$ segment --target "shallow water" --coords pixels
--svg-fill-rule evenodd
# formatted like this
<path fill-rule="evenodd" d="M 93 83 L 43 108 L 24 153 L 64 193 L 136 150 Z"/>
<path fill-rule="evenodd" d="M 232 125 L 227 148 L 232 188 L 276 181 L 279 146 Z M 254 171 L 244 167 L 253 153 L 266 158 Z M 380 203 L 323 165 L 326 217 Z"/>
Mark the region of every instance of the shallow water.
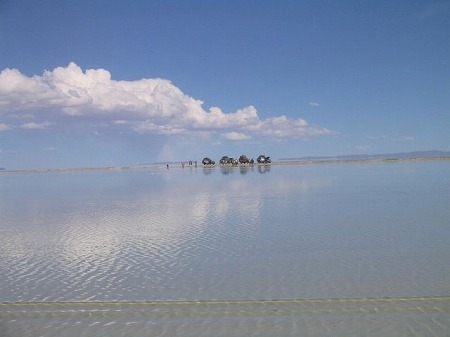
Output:
<path fill-rule="evenodd" d="M 136 171 L 77 172 L 0 175 L 0 330 L 7 336 L 127 336 L 131 335 L 238 336 L 296 336 L 334 336 L 345 335 L 378 336 L 392 335 L 448 336 L 450 327 L 450 166 L 448 162 L 271 166 L 247 168 L 177 168 Z"/>

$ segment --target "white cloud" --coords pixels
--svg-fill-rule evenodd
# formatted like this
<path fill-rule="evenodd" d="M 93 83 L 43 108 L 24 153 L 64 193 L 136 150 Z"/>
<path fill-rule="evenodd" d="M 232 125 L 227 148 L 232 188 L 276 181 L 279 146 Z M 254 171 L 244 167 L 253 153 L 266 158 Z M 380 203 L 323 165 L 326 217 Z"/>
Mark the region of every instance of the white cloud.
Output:
<path fill-rule="evenodd" d="M 0 123 L 0 131 L 4 131 L 12 129 L 8 126 L 8 125 L 4 123 Z"/>
<path fill-rule="evenodd" d="M 260 134 L 267 136 L 272 136 L 280 138 L 297 137 L 306 137 L 324 135 L 334 135 L 334 132 L 325 128 L 317 127 L 313 127 L 309 126 L 306 120 L 302 119 L 297 119 L 293 120 L 289 119 L 285 116 L 276 117 L 270 118 L 257 124 L 246 127 L 247 130 Z"/>
<path fill-rule="evenodd" d="M 181 134 L 185 133 L 185 129 L 167 125 L 157 125 L 149 121 L 139 123 L 132 129 L 139 133 L 146 133 L 163 134 L 168 135 Z"/>
<path fill-rule="evenodd" d="M 45 129 L 47 128 L 52 124 L 48 122 L 39 123 L 33 122 L 29 122 L 21 125 L 20 127 L 24 129 L 30 129 L 28 130 L 35 129 Z"/>
<path fill-rule="evenodd" d="M 313 107 L 319 107 L 320 105 L 320 103 L 316 102 L 309 102 L 309 105 Z"/>
<path fill-rule="evenodd" d="M 223 138 L 224 138 L 228 140 L 240 141 L 241 140 L 247 140 L 251 138 L 251 137 L 243 133 L 239 132 L 228 132 L 223 134 Z"/>
<path fill-rule="evenodd" d="M 303 119 L 292 120 L 284 116 L 260 120 L 255 106 L 249 106 L 230 113 L 225 113 L 218 107 L 211 107 L 208 111 L 203 108 L 203 102 L 186 95 L 169 81 L 160 78 L 131 81 L 117 81 L 112 79 L 110 73 L 103 69 L 89 69 L 84 71 L 73 62 L 66 67 L 61 67 L 30 77 L 23 75 L 18 69 L 4 69 L 0 74 L 0 117 L 11 124 L 1 124 L 8 127 L 18 127 L 26 129 L 44 129 L 51 125 L 62 127 L 73 123 L 99 124 L 131 129 L 139 133 L 150 133 L 170 135 L 197 132 L 217 132 L 223 134 L 226 140 L 249 139 L 254 135 L 271 136 L 279 138 L 320 136 L 334 134 L 329 129 L 310 125 Z M 48 122 L 58 119 L 58 124 Z M 23 119 L 33 120 L 24 124 Z M 22 124 L 14 125 L 21 119 Z M 317 106 L 313 101 L 310 105 Z"/>

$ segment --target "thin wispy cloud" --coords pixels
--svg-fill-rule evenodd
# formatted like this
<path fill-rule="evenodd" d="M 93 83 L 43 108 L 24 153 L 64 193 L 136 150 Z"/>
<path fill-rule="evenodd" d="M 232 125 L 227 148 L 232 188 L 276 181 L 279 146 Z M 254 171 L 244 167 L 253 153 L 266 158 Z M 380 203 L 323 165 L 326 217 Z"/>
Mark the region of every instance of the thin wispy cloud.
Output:
<path fill-rule="evenodd" d="M 7 124 L 3 123 L 0 123 L 0 131 L 3 131 L 10 130 L 10 128 Z"/>
<path fill-rule="evenodd" d="M 398 141 L 403 142 L 414 142 L 415 138 L 411 136 L 408 136 L 404 137 L 398 138 Z"/>
<path fill-rule="evenodd" d="M 29 123 L 25 123 L 20 126 L 23 129 L 35 130 L 40 129 L 38 130 L 46 129 L 53 124 L 49 122 L 35 123 L 37 122 L 27 122 Z"/>
<path fill-rule="evenodd" d="M 110 73 L 103 69 L 89 69 L 84 71 L 73 62 L 66 67 L 58 67 L 51 71 L 44 71 L 43 75 L 27 76 L 16 69 L 4 69 L 0 74 L 0 130 L 9 128 L 36 129 L 60 128 L 82 122 L 92 128 L 97 125 L 128 129 L 138 133 L 173 135 L 208 132 L 215 132 L 230 140 L 248 140 L 254 135 L 282 138 L 333 135 L 333 131 L 323 127 L 309 125 L 307 121 L 300 119 L 290 119 L 285 116 L 272 117 L 264 120 L 260 118 L 254 106 L 243 107 L 234 112 L 224 112 L 218 107 L 212 107 L 207 110 L 203 109 L 203 102 L 185 94 L 168 80 L 157 78 L 132 81 L 121 81 L 113 80 Z"/>

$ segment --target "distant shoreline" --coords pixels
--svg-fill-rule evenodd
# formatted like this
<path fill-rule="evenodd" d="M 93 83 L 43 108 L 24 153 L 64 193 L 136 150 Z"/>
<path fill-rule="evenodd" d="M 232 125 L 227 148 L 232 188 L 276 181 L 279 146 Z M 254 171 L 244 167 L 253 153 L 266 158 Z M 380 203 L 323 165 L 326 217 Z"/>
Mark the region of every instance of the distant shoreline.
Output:
<path fill-rule="evenodd" d="M 387 163 L 410 162 L 450 161 L 450 157 L 413 157 L 411 158 L 391 158 L 369 159 L 339 159 L 307 160 L 281 160 L 275 161 L 270 164 L 261 164 L 255 163 L 254 166 L 283 165 L 308 165 L 353 164 L 368 164 Z M 18 174 L 41 173 L 74 172 L 114 171 L 137 170 L 162 169 L 167 167 L 166 164 L 152 164 L 150 165 L 120 166 L 88 167 L 70 168 L 26 169 L 0 170 L 0 174 Z M 181 164 L 169 164 L 169 168 L 183 168 Z M 218 167 L 221 165 L 207 166 L 200 164 L 197 168 L 209 168 Z M 191 166 L 184 164 L 185 169 L 195 168 L 195 166 Z"/>
<path fill-rule="evenodd" d="M 275 164 L 284 165 L 306 165 L 329 164 L 342 164 L 353 163 L 357 164 L 362 163 L 385 163 L 408 162 L 417 162 L 440 161 L 450 161 L 450 157 L 406 157 L 404 158 L 379 158 L 357 159 L 338 159 L 298 160 L 281 160 L 276 162 Z"/>

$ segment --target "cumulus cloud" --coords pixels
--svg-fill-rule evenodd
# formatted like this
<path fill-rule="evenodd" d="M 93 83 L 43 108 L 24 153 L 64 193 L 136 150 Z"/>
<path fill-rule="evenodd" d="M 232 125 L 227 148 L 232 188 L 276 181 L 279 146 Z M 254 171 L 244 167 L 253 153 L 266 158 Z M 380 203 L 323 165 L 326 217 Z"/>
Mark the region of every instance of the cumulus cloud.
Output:
<path fill-rule="evenodd" d="M 334 134 L 330 129 L 309 125 L 304 119 L 292 119 L 282 116 L 261 120 L 254 106 L 250 106 L 227 113 L 215 106 L 205 111 L 202 101 L 191 97 L 185 94 L 168 80 L 158 78 L 129 81 L 121 81 L 113 80 L 110 73 L 103 69 L 89 69 L 84 71 L 73 62 L 66 67 L 58 67 L 51 71 L 44 71 L 43 75 L 26 76 L 16 69 L 4 69 L 0 74 L 0 119 L 10 124 L 0 123 L 0 130 L 12 127 L 27 129 L 45 129 L 51 126 L 64 127 L 66 123 L 80 123 L 90 121 L 89 126 L 96 122 L 105 125 L 127 128 L 138 133 L 150 133 L 167 135 L 182 134 L 197 132 L 216 132 L 222 134 L 225 139 L 234 140 L 245 140 L 257 135 L 280 137 L 306 137 Z M 57 124 L 48 121 L 58 120 Z M 21 124 L 13 125 L 20 120 Z"/>

